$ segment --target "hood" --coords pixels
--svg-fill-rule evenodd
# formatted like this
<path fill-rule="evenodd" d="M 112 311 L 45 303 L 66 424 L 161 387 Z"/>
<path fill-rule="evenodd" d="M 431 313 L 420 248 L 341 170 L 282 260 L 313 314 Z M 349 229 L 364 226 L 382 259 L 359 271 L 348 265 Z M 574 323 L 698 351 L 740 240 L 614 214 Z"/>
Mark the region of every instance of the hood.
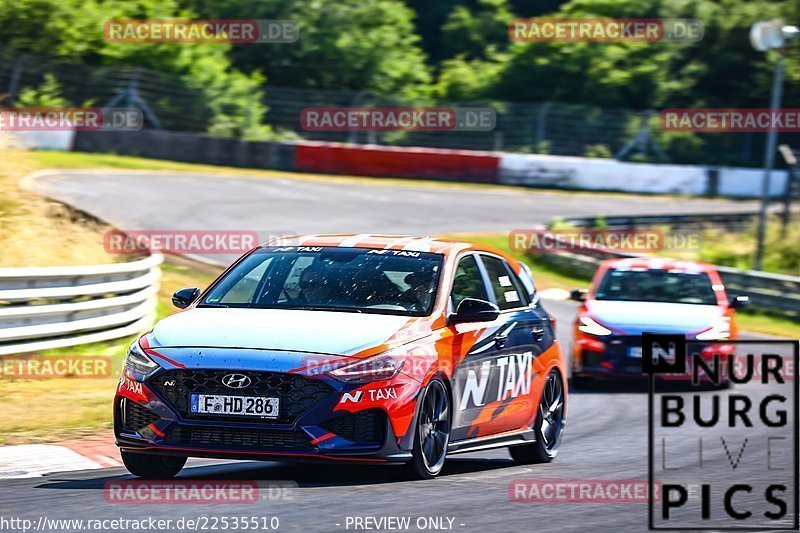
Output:
<path fill-rule="evenodd" d="M 209 308 L 192 308 L 163 319 L 157 323 L 150 335 L 151 347 L 251 348 L 269 350 L 307 352 L 321 354 L 348 355 L 383 344 L 390 339 L 404 341 L 403 328 L 411 321 L 420 319 L 404 316 L 341 312 L 265 309 Z M 414 328 L 418 338 L 420 329 Z"/>
<path fill-rule="evenodd" d="M 651 302 L 613 301 L 591 300 L 586 305 L 589 314 L 599 322 L 613 329 L 628 335 L 639 335 L 644 332 L 661 333 L 687 334 L 696 333 L 709 328 L 724 314 L 723 309 L 715 305 L 705 305 Z"/>

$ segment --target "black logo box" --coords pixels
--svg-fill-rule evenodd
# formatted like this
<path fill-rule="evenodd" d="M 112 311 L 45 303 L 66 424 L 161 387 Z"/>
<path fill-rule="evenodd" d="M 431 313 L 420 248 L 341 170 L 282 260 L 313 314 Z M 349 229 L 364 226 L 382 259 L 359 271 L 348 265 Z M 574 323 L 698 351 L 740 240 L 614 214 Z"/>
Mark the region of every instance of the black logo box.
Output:
<path fill-rule="evenodd" d="M 655 429 L 654 424 L 655 380 L 657 374 L 686 373 L 687 344 L 709 344 L 706 342 L 687 340 L 684 335 L 675 335 L 643 333 L 642 356 L 643 373 L 649 374 L 648 397 L 648 529 L 658 531 L 746 531 L 750 532 L 771 531 L 797 531 L 800 527 L 800 472 L 798 457 L 800 455 L 800 424 L 798 418 L 800 411 L 800 376 L 795 375 L 793 379 L 793 445 L 794 451 L 793 455 L 794 477 L 793 527 L 781 529 L 773 527 L 700 527 L 696 526 L 686 527 L 655 527 L 654 516 L 654 465 L 653 450 Z M 725 340 L 723 344 L 740 346 L 753 345 L 792 346 L 795 374 L 800 362 L 800 341 L 788 340 Z M 665 348 L 671 345 L 675 348 L 675 360 L 670 361 L 660 357 L 657 361 L 653 360 L 653 343 Z"/>

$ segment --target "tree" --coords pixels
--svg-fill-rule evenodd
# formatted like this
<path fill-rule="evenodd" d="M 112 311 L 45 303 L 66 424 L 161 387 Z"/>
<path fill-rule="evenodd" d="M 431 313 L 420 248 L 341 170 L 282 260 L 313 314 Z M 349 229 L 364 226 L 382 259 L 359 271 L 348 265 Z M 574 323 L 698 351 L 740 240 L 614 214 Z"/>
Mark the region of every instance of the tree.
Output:
<path fill-rule="evenodd" d="M 238 46 L 233 51 L 235 65 L 247 72 L 262 70 L 273 85 L 289 87 L 340 90 L 368 91 L 383 95 L 420 96 L 427 93 L 431 78 L 424 54 L 419 46 L 419 37 L 414 33 L 413 12 L 398 0 L 296 0 L 292 2 L 281 2 L 274 0 L 235 0 L 231 2 L 197 2 L 202 16 L 221 18 L 239 18 L 246 12 L 248 18 L 263 19 L 289 19 L 298 22 L 300 33 L 299 41 L 293 43 Z"/>
<path fill-rule="evenodd" d="M 234 69 L 228 55 L 232 46 L 225 43 L 115 43 L 106 41 L 103 34 L 104 24 L 111 19 L 132 19 L 195 18 L 194 13 L 174 0 L 0 0 L 0 43 L 20 51 L 75 64 L 73 70 L 67 67 L 59 69 L 65 94 L 77 86 L 108 84 L 107 70 L 95 77 L 99 70 L 79 68 L 78 64 L 105 66 L 133 65 L 158 72 L 163 76 L 157 89 L 159 101 L 148 103 L 168 114 L 191 116 L 206 130 L 213 129 L 237 136 L 263 136 L 267 131 L 260 125 L 265 109 L 261 101 L 264 78 L 257 71 L 247 75 Z M 82 101 L 90 96 L 82 95 L 72 101 Z M 174 76 L 170 80 L 162 75 Z"/>

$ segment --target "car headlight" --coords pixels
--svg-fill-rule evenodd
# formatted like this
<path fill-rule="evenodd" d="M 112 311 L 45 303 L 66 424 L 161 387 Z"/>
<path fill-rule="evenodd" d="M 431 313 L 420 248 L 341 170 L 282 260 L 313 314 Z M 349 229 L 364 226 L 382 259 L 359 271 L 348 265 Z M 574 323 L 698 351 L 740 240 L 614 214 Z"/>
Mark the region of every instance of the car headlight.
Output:
<path fill-rule="evenodd" d="M 580 323 L 578 326 L 578 330 L 589 335 L 600 336 L 605 336 L 609 335 L 613 332 L 587 315 L 580 316 Z"/>
<path fill-rule="evenodd" d="M 145 375 L 150 373 L 154 370 L 159 367 L 158 363 L 148 356 L 141 347 L 137 338 L 129 347 L 126 355 L 124 368 L 132 372 Z"/>
<path fill-rule="evenodd" d="M 699 333 L 695 336 L 696 340 L 704 341 L 725 340 L 729 339 L 730 335 L 730 317 L 724 316 L 718 319 L 711 327 Z"/>
<path fill-rule="evenodd" d="M 330 375 L 340 380 L 349 382 L 358 381 L 374 381 L 391 379 L 399 373 L 404 363 L 404 359 L 400 359 L 396 355 L 386 354 L 382 354 L 352 363 L 336 369 L 329 372 Z"/>

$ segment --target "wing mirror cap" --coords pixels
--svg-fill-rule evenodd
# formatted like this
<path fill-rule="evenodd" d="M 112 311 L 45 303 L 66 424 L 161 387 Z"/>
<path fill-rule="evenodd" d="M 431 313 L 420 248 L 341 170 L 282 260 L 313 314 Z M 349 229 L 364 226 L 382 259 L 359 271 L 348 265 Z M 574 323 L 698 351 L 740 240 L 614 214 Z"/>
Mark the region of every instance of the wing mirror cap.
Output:
<path fill-rule="evenodd" d="M 466 298 L 459 303 L 456 313 L 450 315 L 448 321 L 449 326 L 461 323 L 490 322 L 497 319 L 499 315 L 499 308 L 494 304 L 484 300 L 470 298 Z"/>
<path fill-rule="evenodd" d="M 200 295 L 200 289 L 193 287 L 191 288 L 187 288 L 181 289 L 175 292 L 172 297 L 172 302 L 174 306 L 180 309 L 183 309 L 187 307 Z"/>
<path fill-rule="evenodd" d="M 731 298 L 728 305 L 732 308 L 742 308 L 748 306 L 750 302 L 749 296 L 745 295 L 736 295 Z"/>
<path fill-rule="evenodd" d="M 585 301 L 588 294 L 588 289 L 582 288 L 579 289 L 575 289 L 570 292 L 570 299 L 576 301 Z"/>

